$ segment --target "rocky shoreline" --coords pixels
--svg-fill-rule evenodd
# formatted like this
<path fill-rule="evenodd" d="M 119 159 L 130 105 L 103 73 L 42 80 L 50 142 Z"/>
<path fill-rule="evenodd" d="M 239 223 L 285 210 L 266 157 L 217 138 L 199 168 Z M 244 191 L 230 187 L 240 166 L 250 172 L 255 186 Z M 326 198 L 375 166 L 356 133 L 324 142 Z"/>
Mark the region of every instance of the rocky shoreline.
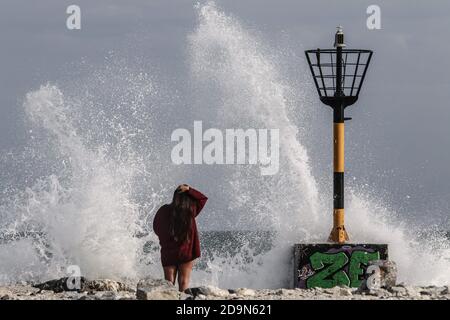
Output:
<path fill-rule="evenodd" d="M 0 300 L 298 300 L 376 300 L 380 299 L 399 300 L 450 300 L 450 286 L 409 286 L 401 284 L 391 287 L 374 290 L 363 290 L 344 287 L 337 287 L 329 289 L 316 288 L 312 289 L 260 289 L 256 290 L 247 288 L 229 289 L 223 289 L 211 286 L 206 286 L 191 288 L 181 293 L 170 283 L 161 279 L 144 279 L 133 285 L 106 279 L 100 280 L 90 280 L 82 279 L 78 290 L 73 290 L 66 285 L 67 277 L 35 285 L 29 284 L 22 284 L 0 287 Z"/>

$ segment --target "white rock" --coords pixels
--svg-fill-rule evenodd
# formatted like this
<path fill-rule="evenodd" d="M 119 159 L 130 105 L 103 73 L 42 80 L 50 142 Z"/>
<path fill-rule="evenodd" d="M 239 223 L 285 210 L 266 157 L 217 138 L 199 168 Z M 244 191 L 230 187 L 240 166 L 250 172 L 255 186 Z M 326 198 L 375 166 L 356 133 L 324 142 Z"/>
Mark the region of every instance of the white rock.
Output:
<path fill-rule="evenodd" d="M 376 290 L 372 290 L 370 291 L 374 293 L 373 295 L 377 296 L 378 297 L 386 297 L 391 296 L 390 292 L 386 291 L 388 290 L 380 289 L 374 289 Z"/>
<path fill-rule="evenodd" d="M 352 296 L 353 294 L 351 290 L 352 289 L 346 288 L 339 288 L 338 294 L 341 296 Z"/>
<path fill-rule="evenodd" d="M 176 287 L 170 282 L 166 280 L 160 279 L 152 279 L 151 278 L 138 281 L 136 293 L 136 298 L 140 300 L 178 300 L 180 297 L 180 293 Z"/>
<path fill-rule="evenodd" d="M 39 294 L 46 295 L 51 295 L 55 293 L 51 290 L 41 290 L 37 293 Z"/>
<path fill-rule="evenodd" d="M 104 300 L 116 300 L 117 298 L 116 292 L 112 291 L 105 291 L 101 292 L 98 292 L 94 295 L 97 296 L 99 299 Z"/>
<path fill-rule="evenodd" d="M 336 289 L 334 288 L 326 288 L 328 289 L 324 289 L 323 292 L 323 293 L 328 294 L 336 294 Z M 318 290 L 316 290 L 317 293 L 322 293 Z"/>
<path fill-rule="evenodd" d="M 420 296 L 420 290 L 419 290 L 415 287 L 411 286 L 407 286 L 405 287 L 407 295 L 411 297 L 416 297 Z"/>
<path fill-rule="evenodd" d="M 287 289 L 281 288 L 283 289 L 278 289 L 275 293 L 278 295 L 284 295 L 282 296 L 291 294 L 295 291 L 293 290 Z"/>
<path fill-rule="evenodd" d="M 108 279 L 100 279 L 98 280 L 86 280 L 84 286 L 86 290 L 101 291 L 111 291 L 115 292 L 124 291 L 134 291 L 134 289 L 121 282 L 116 281 Z"/>
<path fill-rule="evenodd" d="M 246 288 L 240 288 L 236 290 L 236 294 L 242 296 L 255 296 L 256 294 L 255 290 L 250 289 Z"/>
<path fill-rule="evenodd" d="M 407 294 L 406 288 L 402 286 L 397 286 L 389 288 L 389 291 L 396 295 L 397 296 L 402 296 Z"/>
<path fill-rule="evenodd" d="M 218 297 L 225 297 L 229 296 L 229 291 L 227 290 L 222 289 L 212 286 L 206 286 L 204 287 L 207 295 L 210 295 Z"/>

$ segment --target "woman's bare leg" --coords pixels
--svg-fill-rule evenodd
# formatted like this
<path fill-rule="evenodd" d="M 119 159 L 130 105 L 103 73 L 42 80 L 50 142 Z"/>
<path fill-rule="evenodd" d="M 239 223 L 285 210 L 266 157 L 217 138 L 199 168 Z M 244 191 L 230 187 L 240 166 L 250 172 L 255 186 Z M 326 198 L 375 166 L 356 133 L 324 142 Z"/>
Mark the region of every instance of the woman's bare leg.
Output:
<path fill-rule="evenodd" d="M 177 267 L 175 266 L 166 266 L 162 268 L 164 269 L 164 275 L 165 279 L 169 281 L 173 284 L 175 284 L 177 272 Z"/>
<path fill-rule="evenodd" d="M 184 291 L 189 287 L 189 284 L 192 270 L 194 262 L 194 260 L 190 261 L 186 263 L 178 265 L 178 277 L 179 291 L 183 292 Z"/>

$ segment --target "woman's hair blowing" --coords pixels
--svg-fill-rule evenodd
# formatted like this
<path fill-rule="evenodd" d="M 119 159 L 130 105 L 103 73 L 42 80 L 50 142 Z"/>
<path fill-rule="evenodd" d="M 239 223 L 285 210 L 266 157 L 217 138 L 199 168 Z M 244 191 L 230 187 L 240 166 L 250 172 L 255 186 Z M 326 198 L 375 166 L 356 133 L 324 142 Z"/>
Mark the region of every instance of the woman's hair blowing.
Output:
<path fill-rule="evenodd" d="M 193 199 L 186 192 L 182 192 L 177 188 L 174 193 L 173 197 L 172 206 L 170 221 L 170 230 L 171 234 L 177 242 L 185 242 L 189 238 L 192 224 L 193 208 L 195 204 Z"/>

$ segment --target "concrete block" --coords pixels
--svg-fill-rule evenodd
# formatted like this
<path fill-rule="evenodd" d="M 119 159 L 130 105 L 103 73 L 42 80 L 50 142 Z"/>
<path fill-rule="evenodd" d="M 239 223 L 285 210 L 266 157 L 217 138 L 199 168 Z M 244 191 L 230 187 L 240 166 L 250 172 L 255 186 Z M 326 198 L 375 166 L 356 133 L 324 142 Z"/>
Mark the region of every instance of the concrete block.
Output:
<path fill-rule="evenodd" d="M 353 288 L 359 288 L 367 276 L 366 271 L 369 261 L 380 260 L 387 260 L 388 256 L 388 248 L 387 244 L 352 244 L 317 243 L 313 244 L 298 244 L 294 245 L 294 287 L 306 289 L 315 287 L 330 288 L 337 286 L 345 286 Z"/>

